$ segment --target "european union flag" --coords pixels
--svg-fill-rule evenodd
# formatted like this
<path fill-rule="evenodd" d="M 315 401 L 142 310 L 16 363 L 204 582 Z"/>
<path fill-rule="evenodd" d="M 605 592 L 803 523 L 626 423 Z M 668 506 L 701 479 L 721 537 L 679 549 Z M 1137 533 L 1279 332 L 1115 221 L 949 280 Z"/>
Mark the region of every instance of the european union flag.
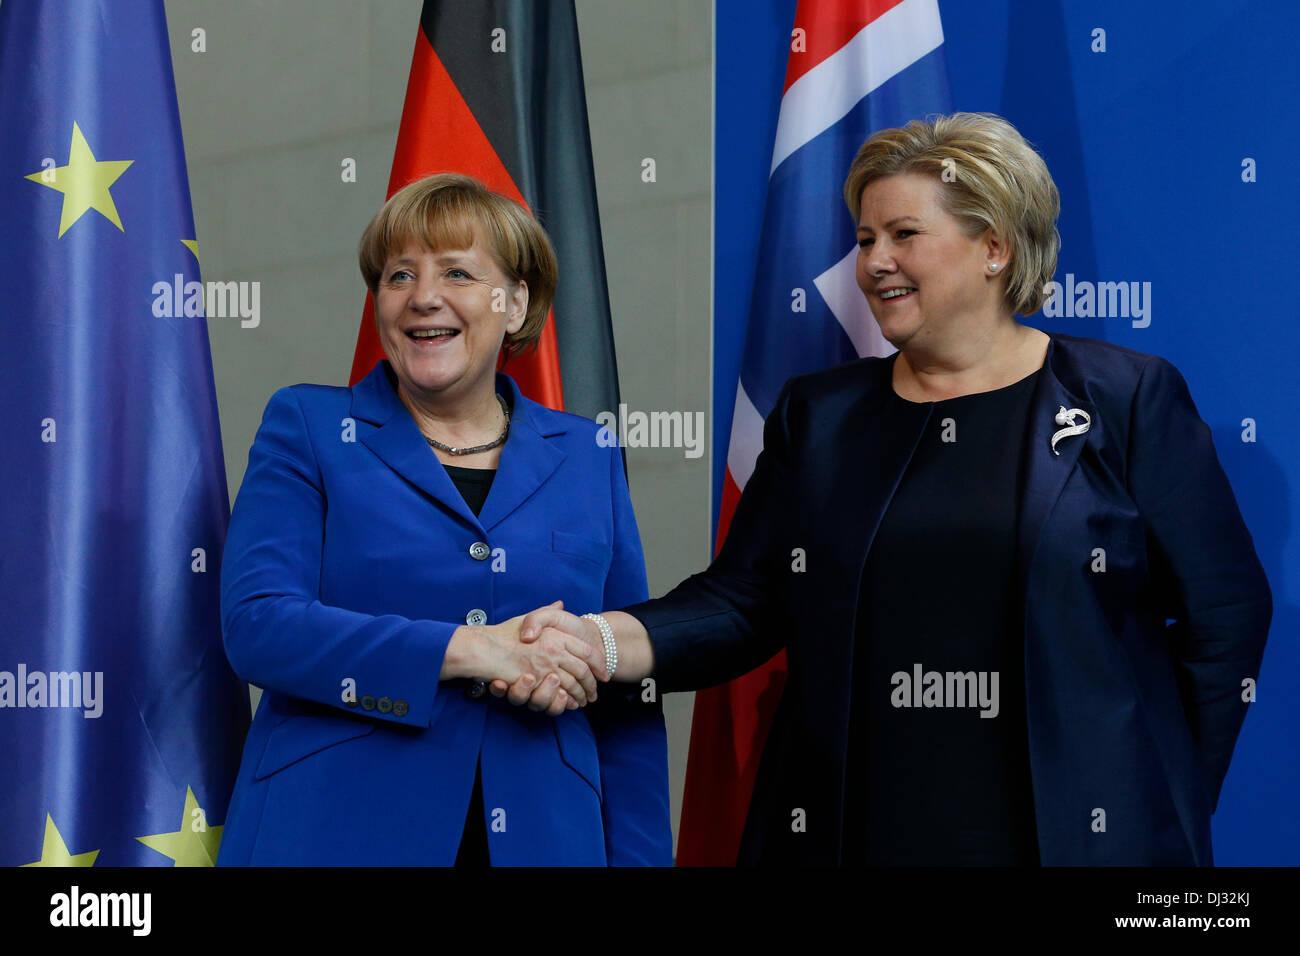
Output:
<path fill-rule="evenodd" d="M 220 642 L 219 578 L 229 507 L 205 318 L 155 316 L 156 285 L 199 281 L 199 267 L 163 0 L 5 0 L 0 5 L 0 359 L 0 401 L 6 429 L 0 484 L 0 865 L 212 865 L 248 719 L 247 688 L 231 673 Z"/>

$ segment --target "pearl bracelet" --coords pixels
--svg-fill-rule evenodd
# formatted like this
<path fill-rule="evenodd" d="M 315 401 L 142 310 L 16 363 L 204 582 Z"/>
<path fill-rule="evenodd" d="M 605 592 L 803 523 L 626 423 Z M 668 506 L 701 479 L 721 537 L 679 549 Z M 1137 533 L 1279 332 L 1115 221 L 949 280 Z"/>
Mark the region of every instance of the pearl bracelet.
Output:
<path fill-rule="evenodd" d="M 614 676 L 618 660 L 618 651 L 612 627 L 603 615 L 593 613 L 582 614 L 582 619 L 588 619 L 595 622 L 601 634 L 604 644 L 607 672 L 612 680 Z"/>

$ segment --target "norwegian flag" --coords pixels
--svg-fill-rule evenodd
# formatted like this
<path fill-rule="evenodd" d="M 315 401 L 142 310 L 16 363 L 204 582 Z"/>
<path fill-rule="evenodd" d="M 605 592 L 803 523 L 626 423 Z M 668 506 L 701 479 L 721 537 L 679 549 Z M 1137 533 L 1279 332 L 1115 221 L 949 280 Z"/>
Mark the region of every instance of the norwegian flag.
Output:
<path fill-rule="evenodd" d="M 842 201 L 842 185 L 853 157 L 870 133 L 951 109 L 938 0 L 798 0 L 767 191 L 762 232 L 721 502 L 717 542 L 719 548 L 762 445 L 763 423 L 787 378 L 871 355 L 886 355 L 894 350 L 883 338 L 856 281 L 856 223 Z M 735 865 L 758 762 L 785 680 L 785 652 L 732 683 L 697 693 L 679 837 L 677 865 Z"/>

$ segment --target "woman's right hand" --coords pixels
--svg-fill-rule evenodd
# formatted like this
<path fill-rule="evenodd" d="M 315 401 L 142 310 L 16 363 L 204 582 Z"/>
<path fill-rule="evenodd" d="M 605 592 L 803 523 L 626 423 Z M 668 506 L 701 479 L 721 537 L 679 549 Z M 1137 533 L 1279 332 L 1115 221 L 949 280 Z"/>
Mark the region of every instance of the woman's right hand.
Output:
<path fill-rule="evenodd" d="M 521 626 L 526 616 L 521 615 L 496 625 L 462 626 L 455 631 L 446 651 L 440 680 L 468 677 L 534 688 L 538 686 L 538 675 L 544 675 L 544 681 L 560 685 L 548 707 L 529 706 L 555 716 L 593 701 L 597 698 L 597 673 L 604 673 L 603 651 L 597 652 L 585 641 L 556 630 L 548 630 L 537 640 L 527 643 L 520 641 Z M 551 694 L 539 695 L 539 699 L 549 699 Z M 562 602 L 556 602 L 553 607 L 562 607 Z"/>

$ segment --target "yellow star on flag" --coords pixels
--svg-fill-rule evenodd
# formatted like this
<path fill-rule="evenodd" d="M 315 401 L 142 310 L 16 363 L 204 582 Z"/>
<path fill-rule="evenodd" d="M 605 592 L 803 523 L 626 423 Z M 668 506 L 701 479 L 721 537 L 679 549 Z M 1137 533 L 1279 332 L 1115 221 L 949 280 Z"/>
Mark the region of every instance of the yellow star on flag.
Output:
<path fill-rule="evenodd" d="M 221 837 L 222 826 L 208 827 L 192 788 L 188 786 L 181 824 L 177 831 L 135 838 L 140 842 L 174 860 L 174 866 L 214 866 Z M 195 830 L 196 821 L 202 821 L 200 828 Z"/>
<path fill-rule="evenodd" d="M 189 249 L 198 261 L 198 251 L 197 240 L 193 239 L 181 239 L 181 243 Z"/>
<path fill-rule="evenodd" d="M 119 215 L 109 189 L 133 161 L 97 161 L 78 125 L 74 122 L 68 165 L 27 175 L 24 178 L 61 192 L 64 196 L 58 237 L 62 237 L 73 224 L 88 210 L 93 208 L 124 232 Z"/>
<path fill-rule="evenodd" d="M 92 867 L 100 850 L 95 850 L 78 854 L 71 854 L 50 815 L 47 812 L 43 842 L 41 860 L 23 865 L 30 867 L 54 867 L 58 866 L 75 867 Z"/>

